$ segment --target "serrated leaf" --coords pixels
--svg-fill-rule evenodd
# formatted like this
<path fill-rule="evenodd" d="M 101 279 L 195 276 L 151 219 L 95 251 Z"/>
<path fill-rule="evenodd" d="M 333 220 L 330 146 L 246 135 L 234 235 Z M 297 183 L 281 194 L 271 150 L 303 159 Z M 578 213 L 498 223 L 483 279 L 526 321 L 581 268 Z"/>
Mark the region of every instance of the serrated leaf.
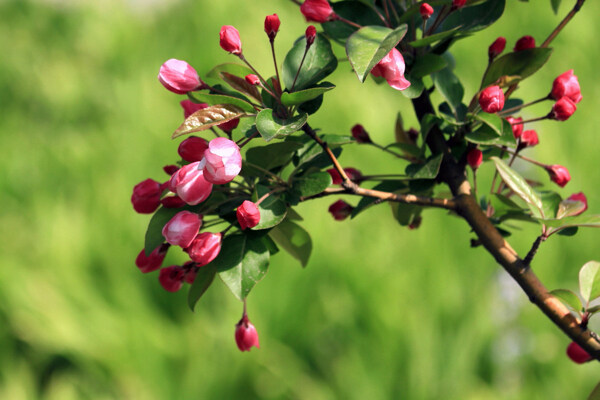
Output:
<path fill-rule="evenodd" d="M 298 177 L 294 177 L 291 182 L 292 186 L 291 190 L 299 196 L 304 197 L 315 195 L 322 192 L 333 183 L 331 176 L 328 172 L 315 172 Z"/>
<path fill-rule="evenodd" d="M 302 268 L 306 266 L 312 250 L 312 242 L 309 234 L 301 227 L 288 219 L 287 219 L 269 231 L 269 235 L 279 246 L 287 251 L 293 257 L 300 261 Z"/>
<path fill-rule="evenodd" d="M 600 263 L 595 261 L 589 261 L 580 269 L 579 276 L 579 282 L 580 292 L 586 304 L 588 304 L 600 296 Z"/>
<path fill-rule="evenodd" d="M 187 118 L 173 134 L 172 139 L 188 134 L 205 130 L 213 126 L 244 116 L 246 113 L 239 107 L 229 104 L 222 104 L 209 107 L 195 112 Z"/>
<path fill-rule="evenodd" d="M 259 103 L 261 102 L 261 96 L 256 86 L 249 83 L 243 78 L 224 71 L 220 73 L 223 80 L 228 83 L 231 87 L 239 92 L 248 96 L 254 99 Z"/>
<path fill-rule="evenodd" d="M 443 154 L 439 154 L 434 156 L 429 157 L 424 164 L 410 164 L 407 166 L 405 171 L 407 175 L 413 179 L 434 179 L 437 177 L 443 158 Z"/>
<path fill-rule="evenodd" d="M 292 106 L 299 105 L 314 99 L 318 97 L 324 93 L 335 88 L 335 85 L 328 82 L 324 82 L 315 87 L 306 89 L 298 91 L 291 93 L 286 92 L 282 93 L 281 97 L 281 101 L 284 106 Z"/>
<path fill-rule="evenodd" d="M 527 203 L 534 216 L 543 218 L 544 214 L 542 202 L 540 197 L 526 181 L 523 177 L 507 165 L 500 159 L 496 157 L 489 158 L 494 162 L 499 173 L 506 185 L 518 195 L 522 199 Z"/>
<path fill-rule="evenodd" d="M 217 271 L 213 264 L 211 263 L 198 269 L 195 280 L 189 290 L 188 295 L 188 305 L 193 312 L 198 301 L 210 286 L 213 281 Z"/>
<path fill-rule="evenodd" d="M 204 103 L 215 106 L 222 104 L 230 104 L 238 107 L 248 113 L 252 113 L 256 112 L 255 108 L 249 103 L 237 97 L 230 96 L 218 94 L 214 94 L 195 92 L 188 92 L 188 96 L 196 103 Z"/>
<path fill-rule="evenodd" d="M 483 88 L 493 83 L 503 76 L 519 76 L 521 81 L 534 73 L 542 67 L 548 60 L 552 52 L 552 48 L 533 48 L 516 52 L 512 52 L 498 58 L 492 62 L 482 82 Z"/>
<path fill-rule="evenodd" d="M 457 116 L 457 111 L 462 102 L 464 91 L 463 87 L 458 79 L 449 68 L 446 68 L 430 75 L 435 86 L 439 91 L 442 96 L 448 103 L 452 109 L 453 113 Z"/>
<path fill-rule="evenodd" d="M 569 307 L 573 310 L 577 312 L 581 312 L 583 308 L 581 301 L 577 295 L 573 291 L 566 289 L 556 289 L 549 292 L 549 293 L 558 298 Z"/>
<path fill-rule="evenodd" d="M 236 297 L 241 301 L 245 299 L 253 287 L 263 278 L 267 271 L 269 262 L 269 252 L 260 237 L 254 237 L 247 235 L 233 235 L 227 237 L 223 242 L 221 252 L 213 263 L 218 272 L 221 279 Z"/>
<path fill-rule="evenodd" d="M 333 72 L 336 68 L 338 63 L 337 58 L 333 52 L 330 44 L 326 37 L 318 33 L 315 39 L 315 41 L 308 51 L 294 87 L 295 90 L 301 90 L 309 87 L 317 83 Z M 290 91 L 292 86 L 306 48 L 306 41 L 305 36 L 303 36 L 295 42 L 293 47 L 286 56 L 283 64 L 282 77 L 286 88 Z"/>
<path fill-rule="evenodd" d="M 272 109 L 265 109 L 258 113 L 256 120 L 256 126 L 258 131 L 267 142 L 275 138 L 282 138 L 295 132 L 301 129 L 307 120 L 307 114 L 301 114 L 288 119 L 282 119 L 275 115 Z"/>
<path fill-rule="evenodd" d="M 346 42 L 346 53 L 351 64 L 360 81 L 364 82 L 366 78 L 376 64 L 392 50 L 402 39 L 406 33 L 407 29 L 407 25 L 403 24 L 394 30 L 380 26 L 366 26 L 360 29 L 351 35 Z"/>

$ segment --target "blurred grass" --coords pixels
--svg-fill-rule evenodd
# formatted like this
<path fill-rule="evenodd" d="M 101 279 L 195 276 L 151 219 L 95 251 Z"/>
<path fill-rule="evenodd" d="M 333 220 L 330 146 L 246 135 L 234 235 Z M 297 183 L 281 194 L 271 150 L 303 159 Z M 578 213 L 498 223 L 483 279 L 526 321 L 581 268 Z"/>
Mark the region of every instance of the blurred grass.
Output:
<path fill-rule="evenodd" d="M 482 249 L 469 249 L 470 232 L 465 224 L 439 210 L 425 211 L 422 227 L 412 232 L 389 221 L 389 205 L 380 205 L 353 221 L 334 222 L 326 212 L 331 199 L 318 200 L 298 207 L 316 244 L 306 271 L 284 253 L 273 257 L 269 273 L 250 296 L 249 313 L 260 334 L 262 349 L 241 355 L 233 343 L 233 330 L 241 311 L 240 305 L 218 281 L 192 314 L 185 303 L 186 292 L 171 294 L 160 289 L 155 274 L 142 276 L 132 262 L 141 248 L 148 217 L 134 214 L 129 201 L 132 185 L 148 177 L 163 181 L 162 165 L 174 162 L 177 143 L 168 138 L 182 117 L 178 97 L 164 90 L 156 80 L 159 65 L 170 57 L 188 60 L 203 75 L 215 64 L 234 60 L 217 46 L 219 26 L 233 24 L 240 30 L 246 56 L 262 71 L 270 71 L 268 44 L 262 29 L 263 16 L 277 11 L 283 23 L 277 39 L 279 60 L 306 26 L 292 2 L 117 1 L 0 0 L 0 98 L 1 102 L 0 215 L 0 399 L 126 399 L 270 398 L 333 399 L 549 399 L 584 398 L 596 383 L 597 365 L 574 366 L 563 354 L 568 341 L 520 293 Z M 563 195 L 585 190 L 592 212 L 598 212 L 600 171 L 593 150 L 600 96 L 596 73 L 598 54 L 589 47 L 596 41 L 598 2 L 590 2 L 555 42 L 555 54 L 539 74 L 522 84 L 525 101 L 547 94 L 554 77 L 572 67 L 578 75 L 584 98 L 573 118 L 565 123 L 538 122 L 541 145 L 529 152 L 543 161 L 567 165 L 573 178 Z M 311 123 L 329 133 L 344 133 L 360 121 L 379 143 L 391 140 L 396 111 L 401 111 L 408 127 L 416 124 L 408 99 L 384 85 L 360 84 L 346 63 L 330 78 L 339 88 L 327 94 L 322 112 L 311 118 Z M 475 78 L 463 82 L 468 97 L 475 91 L 486 60 L 487 46 L 499 35 L 507 36 L 509 48 L 520 35 L 532 34 L 539 44 L 559 20 L 546 4 L 510 2 L 506 15 L 488 31 L 458 43 L 454 49 L 457 75 Z M 573 238 L 554 237 L 540 249 L 534 267 L 549 287 L 576 287 L 578 267 L 596 256 L 598 232 L 586 229 Z M 359 167 L 366 174 L 388 172 L 397 162 L 363 147 L 346 150 L 342 164 Z M 528 226 L 512 235 L 511 244 L 524 255 L 537 233 Z M 165 263 L 179 263 L 183 256 L 172 251 Z M 548 103 L 525 114 L 533 117 L 544 111 Z M 564 15 L 571 2 L 564 2 L 560 15 Z M 542 182 L 548 178 L 532 169 Z"/>

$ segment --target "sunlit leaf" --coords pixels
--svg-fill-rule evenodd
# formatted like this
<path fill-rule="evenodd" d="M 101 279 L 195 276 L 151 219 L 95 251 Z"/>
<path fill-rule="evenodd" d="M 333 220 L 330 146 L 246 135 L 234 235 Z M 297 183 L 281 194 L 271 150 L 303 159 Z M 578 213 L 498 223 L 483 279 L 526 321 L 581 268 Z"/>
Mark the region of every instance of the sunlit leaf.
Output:
<path fill-rule="evenodd" d="M 523 177 L 507 165 L 502 160 L 497 157 L 491 157 L 490 159 L 494 162 L 499 173 L 506 185 L 528 204 L 534 216 L 540 217 L 544 217 L 543 205 L 540 197 L 526 181 Z"/>
<path fill-rule="evenodd" d="M 274 114 L 273 110 L 269 109 L 264 109 L 256 116 L 256 125 L 257 129 L 261 135 L 267 142 L 275 138 L 281 138 L 300 130 L 307 120 L 307 114 L 301 114 L 288 119 L 284 119 L 280 118 Z"/>
<path fill-rule="evenodd" d="M 587 304 L 600 296 L 600 263 L 595 261 L 589 261 L 580 269 L 579 276 L 579 280 L 580 292 L 584 300 Z"/>
<path fill-rule="evenodd" d="M 488 86 L 503 76 L 518 76 L 522 80 L 534 73 L 546 63 L 552 52 L 552 48 L 533 48 L 509 53 L 494 60 L 490 66 L 483 80 L 483 87 Z"/>
<path fill-rule="evenodd" d="M 315 87 L 293 92 L 293 93 L 284 92 L 281 97 L 281 101 L 284 106 L 290 106 L 299 105 L 314 99 L 318 97 L 324 93 L 336 87 L 334 85 L 328 82 L 324 82 Z"/>
<path fill-rule="evenodd" d="M 187 118 L 173 134 L 171 138 L 174 138 L 188 134 L 205 130 L 211 127 L 240 117 L 246 114 L 241 108 L 230 104 L 222 104 L 209 107 L 195 112 Z"/>
<path fill-rule="evenodd" d="M 312 242 L 309 234 L 301 227 L 288 219 L 287 219 L 269 231 L 269 235 L 278 245 L 289 253 L 300 262 L 303 267 L 307 265 L 312 249 Z"/>
<path fill-rule="evenodd" d="M 558 298 L 569 307 L 573 310 L 577 312 L 581 312 L 583 308 L 581 301 L 577 295 L 573 291 L 566 289 L 556 289 L 549 292 L 549 293 Z"/>

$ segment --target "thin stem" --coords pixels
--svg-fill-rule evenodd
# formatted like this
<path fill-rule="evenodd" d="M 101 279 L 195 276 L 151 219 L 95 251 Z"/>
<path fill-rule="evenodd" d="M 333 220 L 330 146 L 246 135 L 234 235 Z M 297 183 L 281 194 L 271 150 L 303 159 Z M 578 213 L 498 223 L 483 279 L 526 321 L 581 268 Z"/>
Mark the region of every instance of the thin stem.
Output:
<path fill-rule="evenodd" d="M 277 187 L 273 189 L 259 198 L 255 204 L 257 206 L 261 203 L 269 196 L 273 194 L 279 192 L 287 190 L 283 187 Z"/>
<path fill-rule="evenodd" d="M 549 95 L 547 96 L 546 96 L 528 103 L 526 103 L 498 112 L 498 115 L 502 116 L 507 115 L 519 110 L 538 103 L 547 100 L 551 99 L 550 95 Z"/>
<path fill-rule="evenodd" d="M 279 73 L 278 66 L 276 59 L 276 55 L 274 47 L 274 39 L 271 39 L 270 41 L 272 56 L 274 64 L 277 80 L 279 87 L 281 87 L 281 82 Z"/>
<path fill-rule="evenodd" d="M 400 18 L 398 14 L 392 1 L 393 0 L 389 0 L 390 6 L 391 9 L 395 19 L 397 23 L 399 22 Z"/>
<path fill-rule="evenodd" d="M 416 161 L 414 157 L 410 157 L 399 154 L 385 147 L 373 142 L 370 142 L 371 145 L 381 150 L 393 155 L 398 158 L 413 162 L 415 162 Z"/>
<path fill-rule="evenodd" d="M 253 139 L 259 136 L 259 132 L 255 132 L 250 137 L 243 139 L 245 138 L 241 138 L 238 142 L 238 145 L 239 148 L 241 149 Z M 243 142 L 241 143 L 239 143 L 239 142 Z"/>
<path fill-rule="evenodd" d="M 391 20 L 390 19 L 390 15 L 388 7 L 387 0 L 384 0 L 382 1 L 386 18 L 387 21 Z M 386 24 L 389 28 L 389 25 L 387 23 Z"/>
<path fill-rule="evenodd" d="M 524 263 L 527 269 L 530 265 L 532 261 L 538 250 L 541 243 L 547 239 L 544 235 L 539 235 L 541 236 L 537 237 L 530 250 L 523 261 L 523 265 Z"/>
<path fill-rule="evenodd" d="M 554 39 L 570 21 L 581 8 L 586 0 L 578 0 L 574 7 L 545 40 L 540 47 L 548 47 L 549 45 Z"/>
<path fill-rule="evenodd" d="M 477 191 L 477 174 L 476 176 L 477 169 L 475 168 L 476 169 L 472 169 L 473 175 L 473 194 L 476 199 L 478 198 Z"/>
<path fill-rule="evenodd" d="M 241 60 L 258 76 L 262 83 L 266 86 L 268 83 L 262 76 L 247 60 L 243 54 L 244 53 L 240 53 L 238 56 L 240 60 Z"/>
<path fill-rule="evenodd" d="M 282 178 L 268 170 L 261 167 L 257 165 L 244 160 L 243 163 L 253 168 L 265 173 L 272 177 L 280 183 L 287 185 L 287 184 Z"/>
<path fill-rule="evenodd" d="M 444 5 L 436 17 L 433 24 L 431 26 L 427 31 L 425 36 L 431 35 L 435 30 L 438 26 L 449 13 L 446 12 L 450 9 L 447 5 Z"/>
<path fill-rule="evenodd" d="M 346 19 L 336 14 L 334 14 L 334 20 L 338 20 L 347 24 L 351 26 L 355 27 L 359 29 L 363 27 L 363 26 Z M 387 27 L 390 27 L 389 23 L 386 21 L 385 23 Z"/>
<path fill-rule="evenodd" d="M 535 118 L 527 120 L 519 121 L 512 123 L 512 125 L 521 125 L 526 123 L 538 121 L 548 119 L 550 118 L 550 114 L 549 114 L 542 117 Z"/>
<path fill-rule="evenodd" d="M 319 144 L 328 156 L 332 162 L 336 170 L 339 174 L 343 181 L 342 185 L 345 187 L 348 186 L 356 185 L 351 181 L 335 156 L 326 143 L 322 139 L 317 136 L 315 131 L 314 131 L 307 122 L 301 129 L 312 139 Z"/>
<path fill-rule="evenodd" d="M 543 168 L 547 168 L 547 165 L 527 157 L 520 154 L 516 154 L 519 152 L 514 150 L 503 147 L 502 149 L 507 152 L 516 156 L 526 161 L 534 164 Z M 499 148 L 501 148 L 499 146 L 495 146 Z"/>
<path fill-rule="evenodd" d="M 388 23 L 385 18 L 377 8 L 377 7 L 373 5 L 372 8 L 374 11 L 385 25 L 388 26 L 389 26 Z"/>
<path fill-rule="evenodd" d="M 297 71 L 293 81 L 293 83 L 291 87 L 290 92 L 291 94 L 294 90 L 295 84 L 296 82 L 302 67 L 305 60 L 305 58 L 310 47 L 310 45 L 307 45 Z"/>

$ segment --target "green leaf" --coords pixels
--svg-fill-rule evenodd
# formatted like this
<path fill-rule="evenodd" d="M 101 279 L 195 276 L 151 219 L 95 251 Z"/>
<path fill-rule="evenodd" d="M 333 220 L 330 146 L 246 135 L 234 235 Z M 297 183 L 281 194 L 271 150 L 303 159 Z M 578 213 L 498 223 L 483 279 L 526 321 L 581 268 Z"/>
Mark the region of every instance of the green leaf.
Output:
<path fill-rule="evenodd" d="M 554 12 L 556 14 L 558 13 L 561 2 L 561 0 L 551 0 L 551 5 Z M 599 397 L 598 397 L 600 400 L 600 390 L 599 393 Z"/>
<path fill-rule="evenodd" d="M 491 157 L 491 160 L 494 162 L 499 173 L 506 185 L 511 189 L 522 199 L 527 203 L 534 216 L 539 217 L 544 217 L 543 205 L 540 197 L 526 181 L 523 177 L 507 165 L 500 159 L 497 157 Z"/>
<path fill-rule="evenodd" d="M 223 242 L 221 251 L 219 255 L 213 262 L 218 272 L 221 279 L 228 287 L 235 296 L 241 301 L 245 299 L 253 287 L 263 278 L 267 271 L 269 262 L 269 252 L 260 237 L 255 237 L 248 235 L 230 235 Z"/>
<path fill-rule="evenodd" d="M 209 264 L 199 268 L 195 279 L 192 285 L 189 290 L 188 295 L 188 305 L 193 312 L 198 301 L 210 286 L 213 281 L 217 271 L 215 266 L 211 262 Z"/>
<path fill-rule="evenodd" d="M 347 144 L 355 143 L 356 142 L 354 138 L 352 136 L 348 135 L 323 134 L 325 135 L 320 135 L 320 138 L 331 147 L 332 146 L 339 146 Z"/>
<path fill-rule="evenodd" d="M 579 282 L 580 292 L 586 304 L 588 304 L 600 296 L 600 263 L 595 261 L 589 261 L 580 269 L 579 276 Z"/>
<path fill-rule="evenodd" d="M 585 210 L 586 206 L 584 202 L 576 200 L 571 200 L 567 199 L 562 201 L 558 204 L 558 209 L 556 213 L 556 219 L 561 219 L 566 217 L 573 216 L 580 214 Z"/>
<path fill-rule="evenodd" d="M 366 78 L 376 64 L 392 50 L 402 39 L 406 33 L 407 29 L 407 25 L 403 24 L 394 30 L 379 26 L 366 26 L 360 29 L 351 35 L 346 42 L 346 53 L 351 64 L 360 81 L 364 82 Z"/>
<path fill-rule="evenodd" d="M 586 309 L 587 312 L 591 314 L 594 314 L 600 311 L 600 305 L 597 305 Z"/>
<path fill-rule="evenodd" d="M 333 52 L 329 42 L 323 35 L 319 34 L 315 37 L 315 41 L 308 51 L 294 87 L 295 90 L 301 90 L 309 87 L 317 83 L 333 72 L 336 68 L 338 63 L 337 58 Z M 292 48 L 285 58 L 282 71 L 283 79 L 286 88 L 290 91 L 306 48 L 306 38 L 303 36 L 297 40 Z"/>
<path fill-rule="evenodd" d="M 333 9 L 336 14 L 346 19 L 354 22 L 361 26 L 378 25 L 382 23 L 381 20 L 371 6 L 366 5 L 366 0 L 360 3 L 356 1 L 340 1 L 331 4 Z M 335 20 L 321 24 L 326 35 L 332 39 L 343 45 L 348 37 L 358 29 L 341 21 Z"/>
<path fill-rule="evenodd" d="M 496 114 L 480 113 L 474 116 L 477 120 L 489 126 L 498 136 L 502 136 L 503 128 L 503 119 Z M 512 133 L 512 128 L 511 131 Z"/>
<path fill-rule="evenodd" d="M 539 193 L 542 201 L 543 209 L 543 214 L 548 217 L 554 217 L 557 213 L 558 208 L 560 203 L 562 199 L 558 193 L 550 191 L 544 191 Z"/>
<path fill-rule="evenodd" d="M 403 154 L 410 157 L 417 158 L 421 158 L 422 154 L 422 152 L 421 148 L 420 148 L 414 144 L 408 143 L 404 143 L 396 142 L 398 143 L 393 143 L 387 146 L 384 147 L 387 149 L 392 149 L 396 148 L 400 149 Z"/>
<path fill-rule="evenodd" d="M 446 59 L 442 56 L 430 53 L 424 55 L 417 58 L 411 69 L 410 76 L 416 78 L 421 78 L 432 73 L 439 71 L 447 67 L 448 63 Z"/>
<path fill-rule="evenodd" d="M 447 101 L 456 116 L 457 111 L 462 102 L 464 91 L 463 87 L 458 79 L 449 68 L 446 68 L 430 75 L 435 86 L 439 91 L 443 98 Z"/>
<path fill-rule="evenodd" d="M 263 146 L 250 148 L 246 153 L 246 157 L 245 158 L 247 162 L 258 166 L 264 169 L 269 170 L 286 164 L 291 161 L 292 154 L 303 147 L 302 143 L 291 141 L 273 143 Z M 263 175 L 261 171 L 259 175 Z"/>
<path fill-rule="evenodd" d="M 162 234 L 162 230 L 165 224 L 177 213 L 183 209 L 161 207 L 155 212 L 150 221 L 145 236 L 145 253 L 148 257 L 152 251 L 165 242 L 165 239 Z"/>
<path fill-rule="evenodd" d="M 591 227 L 600 228 L 600 215 L 577 215 L 579 216 L 566 217 L 559 219 L 542 219 L 539 221 L 543 223 L 550 227 L 555 228 L 559 228 L 563 229 L 569 227 L 575 227 L 579 226 L 584 227 Z"/>
<path fill-rule="evenodd" d="M 439 117 L 437 117 L 433 114 L 428 113 L 424 115 L 420 122 L 422 139 L 425 143 L 430 130 L 435 126 L 439 126 L 442 121 Z"/>
<path fill-rule="evenodd" d="M 296 193 L 298 196 L 305 197 L 311 196 L 322 192 L 332 184 L 331 175 L 327 172 L 316 172 L 298 177 L 294 177 L 291 183 L 292 185 L 292 191 Z"/>
<path fill-rule="evenodd" d="M 587 400 L 600 400 L 600 381 L 594 388 L 593 390 L 588 397 Z"/>
<path fill-rule="evenodd" d="M 583 308 L 581 301 L 577 295 L 573 291 L 566 289 L 556 289 L 549 292 L 549 293 L 558 298 L 569 307 L 573 310 L 577 312 L 581 312 Z"/>
<path fill-rule="evenodd" d="M 213 126 L 244 116 L 246 113 L 238 107 L 230 104 L 223 104 L 209 107 L 195 112 L 186 119 L 175 131 L 172 135 L 172 139 L 188 134 L 205 130 Z"/>
<path fill-rule="evenodd" d="M 432 35 L 429 35 L 424 38 L 409 42 L 409 45 L 416 48 L 423 47 L 439 41 L 450 37 L 458 33 L 460 27 L 455 27 L 455 28 L 442 32 L 437 33 Z"/>
<path fill-rule="evenodd" d="M 248 113 L 255 113 L 256 111 L 253 106 L 249 103 L 237 97 L 230 96 L 217 94 L 212 94 L 196 92 L 189 92 L 188 95 L 194 102 L 199 103 L 205 103 L 211 105 L 230 104 L 238 107 Z"/>
<path fill-rule="evenodd" d="M 505 5 L 505 0 L 488 0 L 474 6 L 464 7 L 451 13 L 444 21 L 440 31 L 446 31 L 460 27 L 460 32 L 475 32 L 484 29 L 493 23 L 501 17 L 504 11 Z"/>
<path fill-rule="evenodd" d="M 287 219 L 269 231 L 269 236 L 282 248 L 288 252 L 301 263 L 302 267 L 306 266 L 312 250 L 312 242 L 308 233 L 303 228 Z"/>
<path fill-rule="evenodd" d="M 483 88 L 495 82 L 503 76 L 519 76 L 521 80 L 531 75 L 541 68 L 548 60 L 552 52 L 552 48 L 533 48 L 516 52 L 512 52 L 498 58 L 492 62 L 483 80 Z"/>
<path fill-rule="evenodd" d="M 306 102 L 314 99 L 326 92 L 335 88 L 335 85 L 328 82 L 324 82 L 314 87 L 298 91 L 291 93 L 286 92 L 282 93 L 281 100 L 284 106 L 292 106 L 299 105 Z"/>
<path fill-rule="evenodd" d="M 276 195 L 268 195 L 258 206 L 260 214 L 260 219 L 259 224 L 255 226 L 252 230 L 261 230 L 273 227 L 277 225 L 283 221 L 287 213 L 287 208 L 285 203 Z M 269 192 L 270 188 L 261 185 L 257 185 L 256 194 L 257 199 Z"/>
<path fill-rule="evenodd" d="M 505 119 L 503 122 L 502 136 L 497 136 L 497 131 L 486 124 L 482 124 L 477 130 L 468 133 L 465 137 L 469 142 L 485 145 L 494 145 L 515 146 L 516 142 L 510 125 Z"/>
<path fill-rule="evenodd" d="M 395 202 L 390 203 L 392 211 L 394 217 L 400 225 L 404 226 L 408 226 L 414 222 L 419 218 L 422 211 L 423 207 L 412 204 L 408 204 Z"/>
<path fill-rule="evenodd" d="M 261 135 L 267 142 L 275 138 L 281 138 L 300 130 L 307 120 L 307 114 L 301 114 L 285 120 L 275 116 L 272 109 L 265 109 L 258 113 L 256 120 L 256 125 L 257 129 Z"/>
<path fill-rule="evenodd" d="M 223 63 L 212 68 L 205 76 L 207 78 L 218 79 L 222 79 L 221 73 L 224 72 L 240 77 L 244 77 L 249 74 L 255 73 L 248 67 L 244 65 L 235 63 Z"/>
<path fill-rule="evenodd" d="M 401 92 L 404 96 L 410 99 L 418 98 L 421 94 L 425 88 L 424 84 L 422 79 L 417 78 L 413 78 L 413 77 L 409 75 L 405 77 L 411 84 L 410 86 Z"/>
<path fill-rule="evenodd" d="M 413 179 L 434 179 L 437 177 L 443 158 L 443 154 L 437 154 L 439 155 L 432 156 L 428 158 L 425 164 L 409 164 L 406 168 L 405 173 Z"/>

